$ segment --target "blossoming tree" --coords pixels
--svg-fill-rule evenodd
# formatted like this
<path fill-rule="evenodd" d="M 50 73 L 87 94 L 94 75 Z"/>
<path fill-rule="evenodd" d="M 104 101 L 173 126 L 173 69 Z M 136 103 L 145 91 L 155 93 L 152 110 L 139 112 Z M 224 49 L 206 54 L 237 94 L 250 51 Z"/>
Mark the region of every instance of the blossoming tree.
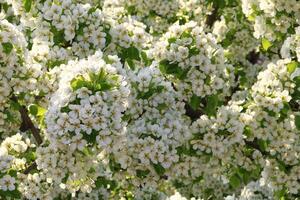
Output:
<path fill-rule="evenodd" d="M 300 1 L 296 0 L 0 0 L 0 199 L 58 200 L 75 199 L 172 200 L 222 200 L 294 200 L 300 197 Z"/>

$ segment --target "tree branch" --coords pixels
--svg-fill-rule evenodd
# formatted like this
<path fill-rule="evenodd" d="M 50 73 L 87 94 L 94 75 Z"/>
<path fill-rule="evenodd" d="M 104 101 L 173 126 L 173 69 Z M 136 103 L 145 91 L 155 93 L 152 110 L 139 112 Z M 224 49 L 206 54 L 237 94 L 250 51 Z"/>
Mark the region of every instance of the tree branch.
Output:
<path fill-rule="evenodd" d="M 21 115 L 22 123 L 20 129 L 22 131 L 30 130 L 32 133 L 38 145 L 40 145 L 42 142 L 42 138 L 40 134 L 40 130 L 34 126 L 34 125 L 32 121 L 28 115 L 28 111 L 25 106 L 21 106 L 19 110 L 19 111 Z M 13 102 L 14 100 L 17 104 L 18 102 L 18 101 L 16 97 L 14 95 L 12 98 Z"/>
<path fill-rule="evenodd" d="M 25 174 L 29 174 L 31 170 L 33 170 L 37 168 L 37 166 L 36 162 L 33 162 L 30 166 L 25 169 L 23 173 Z"/>
<path fill-rule="evenodd" d="M 219 8 L 217 4 L 213 3 L 213 9 L 212 14 L 207 16 L 206 22 L 206 26 L 207 25 L 211 28 L 216 20 L 218 19 L 218 10 Z"/>
<path fill-rule="evenodd" d="M 30 130 L 37 143 L 38 147 L 41 143 L 42 145 L 42 138 L 40 134 L 40 130 L 37 128 L 35 126 L 29 116 L 27 108 L 24 106 L 20 106 L 19 111 L 21 115 L 22 123 L 19 130 L 24 131 Z M 26 174 L 30 173 L 31 170 L 33 170 L 37 168 L 37 165 L 34 161 L 30 166 L 25 169 L 23 173 Z M 16 96 L 12 96 L 11 100 L 17 103 L 18 103 L 18 100 Z"/>

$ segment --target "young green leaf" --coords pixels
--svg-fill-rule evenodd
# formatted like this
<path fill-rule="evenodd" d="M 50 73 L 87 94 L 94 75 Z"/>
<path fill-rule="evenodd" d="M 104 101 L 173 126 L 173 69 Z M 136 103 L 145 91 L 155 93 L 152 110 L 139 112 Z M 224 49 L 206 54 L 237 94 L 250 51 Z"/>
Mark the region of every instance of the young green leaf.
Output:
<path fill-rule="evenodd" d="M 268 40 L 266 38 L 262 38 L 262 46 L 265 51 L 267 51 L 272 45 L 272 43 Z"/>
<path fill-rule="evenodd" d="M 189 104 L 193 110 L 197 110 L 199 107 L 200 106 L 201 98 L 195 95 L 194 94 L 191 98 L 190 102 L 189 103 Z"/>
<path fill-rule="evenodd" d="M 10 54 L 13 48 L 13 45 L 9 42 L 5 42 L 7 43 L 2 43 L 4 53 L 8 55 L 9 54 Z"/>
<path fill-rule="evenodd" d="M 23 0 L 23 4 L 26 12 L 29 12 L 31 9 L 32 4 L 32 0 Z"/>
<path fill-rule="evenodd" d="M 218 95 L 215 94 L 215 95 L 208 96 L 206 99 L 207 99 L 207 103 L 205 109 L 204 108 L 205 113 L 209 116 L 211 116 L 215 115 L 216 111 L 217 111 L 218 103 L 219 99 L 218 101 Z"/>
<path fill-rule="evenodd" d="M 289 73 L 292 74 L 298 66 L 299 63 L 295 61 L 290 62 L 288 65 L 287 63 L 287 68 Z"/>
<path fill-rule="evenodd" d="M 300 115 L 296 115 L 295 118 L 295 124 L 297 129 L 300 130 Z"/>
<path fill-rule="evenodd" d="M 237 188 L 241 185 L 241 181 L 239 177 L 237 176 L 239 175 L 234 175 L 232 176 L 231 176 L 229 180 L 229 184 L 230 184 L 232 188 L 236 189 Z"/>

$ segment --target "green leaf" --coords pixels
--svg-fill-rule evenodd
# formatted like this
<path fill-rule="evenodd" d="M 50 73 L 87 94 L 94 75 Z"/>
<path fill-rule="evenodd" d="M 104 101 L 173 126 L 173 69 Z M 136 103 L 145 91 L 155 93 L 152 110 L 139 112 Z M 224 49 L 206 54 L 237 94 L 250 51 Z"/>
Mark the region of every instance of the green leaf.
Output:
<path fill-rule="evenodd" d="M 62 64 L 65 64 L 66 62 L 62 60 L 48 60 L 46 64 L 47 68 L 49 69 L 53 69 L 53 68 Z"/>
<path fill-rule="evenodd" d="M 21 193 L 17 190 L 10 191 L 6 191 L 0 190 L 0 197 L 4 197 L 8 198 L 9 197 L 13 199 L 20 199 L 21 197 Z"/>
<path fill-rule="evenodd" d="M 9 42 L 5 43 L 2 43 L 4 53 L 8 55 L 9 54 L 10 54 L 13 48 L 13 45 Z"/>
<path fill-rule="evenodd" d="M 258 142 L 259 147 L 262 152 L 266 152 L 268 145 L 267 141 L 260 139 L 256 142 Z"/>
<path fill-rule="evenodd" d="M 236 189 L 237 188 L 241 185 L 241 181 L 239 177 L 237 176 L 239 175 L 234 174 L 236 175 L 231 176 L 229 180 L 229 184 L 230 184 L 232 188 Z"/>
<path fill-rule="evenodd" d="M 215 115 L 216 111 L 217 111 L 218 103 L 219 99 L 218 101 L 218 95 L 214 94 L 216 95 L 207 96 L 209 97 L 206 98 L 207 102 L 206 106 L 204 110 L 205 112 L 208 116 L 212 116 Z"/>
<path fill-rule="evenodd" d="M 98 8 L 98 6 L 93 6 L 95 7 L 91 7 L 88 12 L 89 15 L 96 11 Z"/>
<path fill-rule="evenodd" d="M 297 129 L 300 130 L 300 115 L 296 115 L 295 118 L 295 124 Z"/>
<path fill-rule="evenodd" d="M 83 76 L 79 76 L 75 78 L 71 81 L 71 87 L 73 90 L 74 91 L 75 91 L 85 86 L 85 82 Z"/>
<path fill-rule="evenodd" d="M 219 7 L 220 8 L 225 8 L 226 4 L 226 1 L 224 0 L 213 0 L 213 3 L 214 5 Z"/>
<path fill-rule="evenodd" d="M 287 68 L 289 73 L 292 74 L 298 66 L 299 63 L 295 61 L 290 62 L 288 65 L 287 63 Z"/>
<path fill-rule="evenodd" d="M 83 139 L 84 139 L 90 144 L 95 144 L 96 142 L 96 138 L 98 134 L 95 130 L 91 130 L 93 131 L 89 134 L 85 133 L 81 135 L 83 135 Z"/>
<path fill-rule="evenodd" d="M 122 168 L 120 163 L 117 163 L 113 157 L 111 157 L 109 162 L 109 166 L 110 168 L 113 172 L 117 172 L 121 170 Z"/>
<path fill-rule="evenodd" d="M 194 94 L 191 98 L 189 104 L 194 111 L 196 111 L 199 107 L 200 106 L 201 98 L 197 96 Z"/>
<path fill-rule="evenodd" d="M 136 13 L 135 6 L 128 6 L 127 9 L 128 14 L 133 15 Z"/>
<path fill-rule="evenodd" d="M 129 59 L 136 60 L 140 61 L 139 52 L 140 51 L 136 48 L 134 47 L 131 47 L 127 48 L 123 48 L 121 52 L 121 58 L 124 60 Z"/>
<path fill-rule="evenodd" d="M 173 63 L 169 63 L 169 61 L 165 60 L 164 60 L 159 63 L 159 67 L 160 71 L 164 74 L 169 74 L 173 75 L 177 78 L 181 80 L 184 80 L 186 77 L 189 70 L 189 69 L 184 70 L 177 65 L 179 64 Z"/>
<path fill-rule="evenodd" d="M 78 28 L 76 31 L 76 35 L 82 35 L 80 36 L 84 35 L 84 31 L 83 30 L 86 25 L 85 23 L 79 23 Z"/>
<path fill-rule="evenodd" d="M 64 35 L 64 31 L 62 30 L 57 30 L 56 27 L 52 26 L 51 25 L 51 29 L 50 29 L 53 34 L 53 41 L 55 45 L 64 45 L 66 41 L 65 42 Z"/>
<path fill-rule="evenodd" d="M 31 104 L 29 107 L 29 111 L 31 115 L 36 116 L 38 112 L 38 106 L 35 104 Z"/>
<path fill-rule="evenodd" d="M 36 158 L 36 153 L 32 151 L 27 151 L 29 152 L 25 152 L 23 156 L 26 160 L 27 162 L 31 162 L 35 160 Z"/>
<path fill-rule="evenodd" d="M 131 70 L 135 70 L 135 65 L 132 59 L 126 59 L 126 61 Z"/>
<path fill-rule="evenodd" d="M 177 39 L 176 37 L 172 37 L 168 39 L 168 43 L 171 44 L 171 43 L 175 43 Z"/>
<path fill-rule="evenodd" d="M 155 86 L 152 85 L 152 87 L 150 84 L 149 89 L 147 92 L 139 92 L 137 96 L 138 99 L 149 99 L 153 94 L 157 93 L 161 93 L 163 91 L 164 87 L 165 86 L 160 86 L 160 85 L 155 87 Z"/>
<path fill-rule="evenodd" d="M 189 55 L 192 55 L 190 56 L 194 55 L 198 55 L 200 51 L 197 47 L 193 47 L 189 49 Z"/>
<path fill-rule="evenodd" d="M 245 126 L 244 131 L 244 135 L 248 137 L 251 137 L 253 135 L 250 127 L 249 126 Z"/>
<path fill-rule="evenodd" d="M 110 28 L 109 30 L 109 28 L 105 28 L 104 31 L 106 34 L 105 41 L 106 39 L 105 44 L 107 46 L 110 44 L 112 40 L 112 37 L 109 33 Z"/>
<path fill-rule="evenodd" d="M 285 164 L 286 163 L 276 158 L 277 164 L 278 164 L 278 168 L 282 171 L 286 173 L 288 172 L 288 166 Z"/>
<path fill-rule="evenodd" d="M 23 5 L 25 9 L 26 12 L 29 12 L 31 9 L 32 4 L 32 0 L 23 0 Z"/>
<path fill-rule="evenodd" d="M 8 174 L 13 177 L 17 177 L 17 171 L 15 170 L 11 170 L 13 169 L 9 170 Z"/>
<path fill-rule="evenodd" d="M 275 199 L 281 200 L 285 200 L 285 196 L 287 195 L 288 191 L 286 188 L 283 188 L 283 189 L 275 191 L 274 194 L 274 196 L 277 198 Z"/>
<path fill-rule="evenodd" d="M 71 111 L 71 109 L 67 106 L 63 107 L 59 110 L 63 113 L 67 113 Z"/>
<path fill-rule="evenodd" d="M 272 45 L 272 43 L 268 40 L 266 38 L 262 38 L 262 46 L 265 51 L 267 51 Z"/>
<path fill-rule="evenodd" d="M 10 105 L 13 110 L 19 110 L 21 107 L 22 106 L 18 103 L 20 102 L 12 101 L 11 100 Z"/>
<path fill-rule="evenodd" d="M 184 31 L 181 35 L 180 38 L 192 38 L 192 36 L 189 30 Z"/>
<path fill-rule="evenodd" d="M 158 103 L 157 109 L 160 111 L 162 111 L 168 108 L 167 104 L 163 103 L 159 104 Z"/>
<path fill-rule="evenodd" d="M 160 166 L 162 165 L 158 163 L 159 164 L 156 164 L 152 163 L 152 165 L 156 173 L 161 176 L 162 174 L 163 176 L 166 170 L 165 171 L 164 167 Z"/>
<path fill-rule="evenodd" d="M 141 53 L 141 57 L 146 66 L 147 66 L 151 65 L 151 61 L 147 56 L 147 55 L 143 50 Z"/>
<path fill-rule="evenodd" d="M 145 178 L 150 172 L 150 170 L 136 170 L 137 177 L 141 178 Z"/>
<path fill-rule="evenodd" d="M 86 155 L 87 156 L 91 156 L 93 153 L 89 147 L 84 147 L 82 151 L 82 153 Z"/>
<path fill-rule="evenodd" d="M 292 99 L 295 100 L 300 100 L 300 90 L 299 92 L 300 84 L 300 76 L 295 76 L 293 80 L 296 86 L 295 85 L 295 89 L 292 95 Z"/>

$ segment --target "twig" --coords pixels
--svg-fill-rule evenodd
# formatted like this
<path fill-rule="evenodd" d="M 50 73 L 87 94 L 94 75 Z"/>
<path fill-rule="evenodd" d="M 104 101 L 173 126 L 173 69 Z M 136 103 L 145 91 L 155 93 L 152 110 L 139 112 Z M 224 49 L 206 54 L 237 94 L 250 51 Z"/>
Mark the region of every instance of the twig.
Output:
<path fill-rule="evenodd" d="M 25 125 L 25 126 L 29 128 L 29 131 L 30 129 L 38 145 L 40 145 L 42 142 L 42 137 L 41 137 L 39 129 L 35 127 L 33 123 L 29 117 L 28 114 L 28 112 L 25 106 L 22 106 L 19 111 L 21 115 L 22 121 Z"/>
<path fill-rule="evenodd" d="M 42 144 L 42 138 L 40 134 L 40 130 L 37 128 L 35 126 L 30 118 L 28 114 L 28 111 L 26 107 L 24 106 L 20 106 L 19 111 L 21 115 L 22 123 L 20 129 L 21 131 L 25 131 L 29 130 L 32 132 L 33 136 L 34 137 L 36 141 L 38 146 L 41 144 Z M 33 170 L 37 168 L 37 165 L 34 161 L 30 166 L 25 169 L 23 173 L 26 174 L 27 174 L 32 170 Z M 12 98 L 11 98 L 14 102 L 18 103 L 18 100 L 16 96 L 12 96 Z"/>
<path fill-rule="evenodd" d="M 30 130 L 32 133 L 38 145 L 40 145 L 42 142 L 42 137 L 41 137 L 39 129 L 35 127 L 32 121 L 28 115 L 28 112 L 25 106 L 21 106 L 19 110 L 19 111 L 21 115 L 22 123 L 20 129 L 22 131 Z M 13 101 L 18 102 L 17 98 L 14 95 L 12 98 Z"/>
<path fill-rule="evenodd" d="M 23 173 L 25 174 L 29 174 L 31 170 L 33 170 L 37 168 L 37 166 L 36 162 L 33 162 L 30 166 L 25 169 Z"/>
<path fill-rule="evenodd" d="M 216 20 L 218 19 L 218 9 L 219 9 L 218 5 L 213 3 L 213 9 L 212 14 L 207 16 L 206 22 L 206 26 L 207 25 L 211 28 Z"/>

